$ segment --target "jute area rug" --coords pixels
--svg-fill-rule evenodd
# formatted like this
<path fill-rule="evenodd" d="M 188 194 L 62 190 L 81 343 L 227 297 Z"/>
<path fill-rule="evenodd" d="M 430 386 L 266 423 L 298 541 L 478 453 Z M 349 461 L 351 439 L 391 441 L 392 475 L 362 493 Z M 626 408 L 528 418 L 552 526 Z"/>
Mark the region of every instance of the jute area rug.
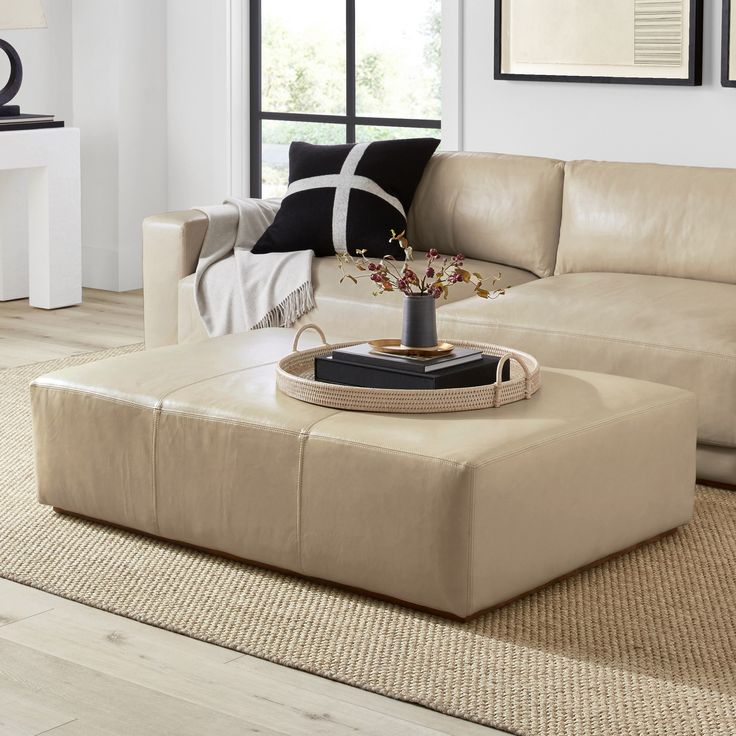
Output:
<path fill-rule="evenodd" d="M 736 493 L 699 486 L 694 522 L 675 535 L 569 579 L 466 625 L 440 618 L 91 523 L 58 515 L 35 502 L 31 427 L 27 385 L 34 377 L 52 370 L 141 348 L 126 348 L 2 371 L 0 384 L 0 576 L 153 625 L 524 736 L 729 736 L 736 731 Z"/>

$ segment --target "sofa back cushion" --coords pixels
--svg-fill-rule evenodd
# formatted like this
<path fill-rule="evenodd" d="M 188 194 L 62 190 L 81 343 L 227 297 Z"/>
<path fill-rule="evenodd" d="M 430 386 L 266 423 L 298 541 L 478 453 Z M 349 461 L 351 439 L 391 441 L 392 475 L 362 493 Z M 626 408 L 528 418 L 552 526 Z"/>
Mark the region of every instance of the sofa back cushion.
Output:
<path fill-rule="evenodd" d="M 566 164 L 561 234 L 555 273 L 588 272 L 612 272 L 679 277 L 736 284 L 736 170 L 640 164 L 575 161 Z"/>
<path fill-rule="evenodd" d="M 549 159 L 484 153 L 436 153 L 428 164 L 416 193 L 408 218 L 408 234 L 413 247 L 418 250 L 436 249 L 441 253 L 462 253 L 471 258 L 494 262 L 526 270 L 541 277 L 553 274 L 559 236 L 564 170 L 564 162 Z"/>

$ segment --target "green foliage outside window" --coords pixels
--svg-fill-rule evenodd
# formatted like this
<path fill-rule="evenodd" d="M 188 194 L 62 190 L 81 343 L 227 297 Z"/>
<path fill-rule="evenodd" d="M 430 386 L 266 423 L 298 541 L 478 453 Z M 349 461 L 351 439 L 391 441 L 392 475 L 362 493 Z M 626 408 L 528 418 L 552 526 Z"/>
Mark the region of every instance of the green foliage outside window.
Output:
<path fill-rule="evenodd" d="M 356 20 L 356 111 L 358 116 L 425 119 L 439 119 L 441 115 L 440 87 L 441 83 L 441 0 L 414 0 L 397 6 L 395 0 L 358 0 Z M 306 12 L 306 5 L 295 0 L 282 0 L 281 5 L 263 4 L 262 51 L 262 109 L 267 112 L 346 115 L 346 52 L 343 19 L 325 13 L 326 8 L 341 4 L 328 0 L 322 15 Z M 344 124 L 263 120 L 262 126 L 264 196 L 278 196 L 285 190 L 288 167 L 286 146 L 293 140 L 304 140 L 318 144 L 346 143 L 346 129 Z M 386 126 L 357 126 L 356 136 L 359 141 L 419 136 L 437 136 L 440 131 Z"/>

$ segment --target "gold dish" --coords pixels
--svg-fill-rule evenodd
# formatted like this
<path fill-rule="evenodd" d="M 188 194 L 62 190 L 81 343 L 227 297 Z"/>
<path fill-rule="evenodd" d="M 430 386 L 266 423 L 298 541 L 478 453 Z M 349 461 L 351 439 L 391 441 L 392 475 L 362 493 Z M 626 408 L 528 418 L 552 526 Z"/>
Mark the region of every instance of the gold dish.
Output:
<path fill-rule="evenodd" d="M 418 348 L 409 347 L 402 345 L 400 339 L 381 339 L 369 341 L 370 346 L 376 351 L 389 354 L 413 357 L 433 358 L 445 356 L 451 354 L 454 349 L 454 345 L 446 342 L 442 342 L 432 347 Z"/>

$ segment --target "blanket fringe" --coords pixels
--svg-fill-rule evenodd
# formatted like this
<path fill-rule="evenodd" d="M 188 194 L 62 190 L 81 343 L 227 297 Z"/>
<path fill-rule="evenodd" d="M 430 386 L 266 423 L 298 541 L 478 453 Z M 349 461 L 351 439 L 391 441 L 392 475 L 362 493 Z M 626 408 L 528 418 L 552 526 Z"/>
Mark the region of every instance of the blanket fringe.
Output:
<path fill-rule="evenodd" d="M 250 329 L 254 330 L 275 327 L 290 327 L 302 316 L 316 307 L 311 283 L 305 282 L 288 295 L 285 299 L 272 309 L 256 324 Z"/>

